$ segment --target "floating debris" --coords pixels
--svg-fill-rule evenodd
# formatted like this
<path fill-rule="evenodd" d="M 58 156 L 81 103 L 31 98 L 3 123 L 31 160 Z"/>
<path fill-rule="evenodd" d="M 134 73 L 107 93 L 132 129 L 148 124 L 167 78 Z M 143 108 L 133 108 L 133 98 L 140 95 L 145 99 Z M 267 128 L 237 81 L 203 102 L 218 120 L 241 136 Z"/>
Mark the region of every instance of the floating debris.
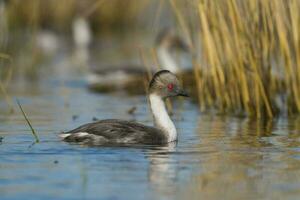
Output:
<path fill-rule="evenodd" d="M 74 121 L 80 116 L 76 115 L 73 115 L 72 118 L 73 122 Z"/>
<path fill-rule="evenodd" d="M 138 109 L 136 108 L 138 107 L 134 106 L 128 110 L 127 113 L 131 115 L 135 114 L 135 111 Z"/>
<path fill-rule="evenodd" d="M 92 119 L 93 121 L 97 121 L 100 120 L 96 117 L 93 117 Z"/>

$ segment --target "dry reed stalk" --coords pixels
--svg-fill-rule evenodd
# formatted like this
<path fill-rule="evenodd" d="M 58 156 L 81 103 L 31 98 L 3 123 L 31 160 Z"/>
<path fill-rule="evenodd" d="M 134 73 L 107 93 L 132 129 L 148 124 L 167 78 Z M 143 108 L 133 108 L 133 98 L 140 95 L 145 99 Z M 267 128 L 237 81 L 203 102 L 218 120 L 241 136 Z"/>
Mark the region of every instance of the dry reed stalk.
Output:
<path fill-rule="evenodd" d="M 202 58 L 205 65 L 201 64 L 201 68 L 197 69 L 197 64 L 193 63 L 198 93 L 198 98 L 201 102 L 200 109 L 213 108 L 223 112 L 228 112 L 239 113 L 242 111 L 249 116 L 254 116 L 258 118 L 265 117 L 271 118 L 280 113 L 281 108 L 276 103 L 277 96 L 287 95 L 287 106 L 290 113 L 300 113 L 300 107 L 300 20 L 300 15 L 298 11 L 300 8 L 300 2 L 296 0 L 285 1 L 281 0 L 276 1 L 270 0 L 261 1 L 259 0 L 230 0 L 226 1 L 210 0 L 194 0 L 198 6 L 194 6 L 198 13 L 199 19 L 192 21 L 199 24 L 198 33 L 192 35 L 201 36 L 201 43 L 197 44 L 203 52 Z M 179 23 L 179 26 L 186 32 L 192 32 L 186 30 L 188 22 L 184 21 L 184 14 L 176 3 L 176 1 L 170 1 Z M 274 61 L 280 64 L 274 65 Z M 283 77 L 280 73 L 284 73 Z"/>
<path fill-rule="evenodd" d="M 27 116 L 22 107 L 19 101 L 17 99 L 17 103 L 21 111 L 23 116 L 31 130 L 32 134 L 33 135 L 35 139 L 35 143 L 39 143 L 39 139 L 38 136 L 30 122 L 30 121 Z"/>
<path fill-rule="evenodd" d="M 169 0 L 171 7 L 172 7 L 179 22 L 179 24 L 184 33 L 187 38 L 188 45 L 193 49 L 193 45 L 192 41 L 190 37 L 190 34 L 189 29 L 186 23 L 186 20 L 184 20 L 183 16 L 180 11 L 175 1 L 171 0 Z"/>
<path fill-rule="evenodd" d="M 195 77 L 197 91 L 203 91 L 202 88 L 202 84 L 200 70 L 200 65 L 197 63 L 195 58 L 193 58 L 193 69 Z M 199 105 L 200 111 L 204 111 L 205 107 L 203 106 L 205 106 L 204 101 L 204 95 L 203 97 L 202 92 L 197 92 L 198 103 Z"/>

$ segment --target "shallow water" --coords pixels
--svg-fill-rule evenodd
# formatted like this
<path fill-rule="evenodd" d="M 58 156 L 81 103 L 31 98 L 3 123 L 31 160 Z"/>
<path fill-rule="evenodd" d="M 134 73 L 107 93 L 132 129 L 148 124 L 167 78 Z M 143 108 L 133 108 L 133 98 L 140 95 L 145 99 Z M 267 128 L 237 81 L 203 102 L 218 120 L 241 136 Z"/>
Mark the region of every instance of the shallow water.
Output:
<path fill-rule="evenodd" d="M 40 138 L 40 143 L 34 144 L 31 132 L 18 109 L 12 114 L 8 113 L 7 105 L 4 101 L 0 101 L 0 136 L 4 137 L 0 145 L 0 191 L 1 199 L 96 199 L 247 199 L 298 199 L 300 192 L 300 131 L 299 126 L 300 118 L 278 119 L 272 121 L 254 120 L 221 116 L 213 116 L 198 113 L 197 106 L 188 101 L 177 100 L 173 105 L 175 109 L 173 118 L 179 131 L 179 143 L 165 146 L 105 147 L 86 147 L 78 145 L 73 145 L 60 141 L 57 135 L 60 131 L 71 129 L 96 118 L 100 119 L 109 118 L 118 118 L 136 120 L 150 125 L 152 119 L 147 107 L 147 102 L 144 96 L 129 97 L 123 94 L 93 94 L 86 89 L 86 83 L 83 75 L 77 73 L 57 74 L 53 72 L 48 72 L 39 80 L 16 82 L 10 87 L 9 92 L 12 96 L 19 99 L 37 132 Z M 133 116 L 126 112 L 134 106 L 138 107 Z"/>

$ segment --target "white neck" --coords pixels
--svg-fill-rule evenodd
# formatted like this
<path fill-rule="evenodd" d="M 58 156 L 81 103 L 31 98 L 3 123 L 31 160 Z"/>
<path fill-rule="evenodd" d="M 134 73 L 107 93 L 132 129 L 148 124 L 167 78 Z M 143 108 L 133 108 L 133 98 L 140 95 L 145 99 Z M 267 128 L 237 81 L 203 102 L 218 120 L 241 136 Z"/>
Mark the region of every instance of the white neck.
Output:
<path fill-rule="evenodd" d="M 169 70 L 170 71 L 174 73 L 176 73 L 180 70 L 171 54 L 170 50 L 169 48 L 162 45 L 157 48 L 157 50 L 158 58 L 159 62 L 163 69 Z"/>
<path fill-rule="evenodd" d="M 168 142 L 176 141 L 177 139 L 177 132 L 174 124 L 169 116 L 165 106 L 165 104 L 161 97 L 155 94 L 150 94 L 149 97 L 151 110 L 153 115 L 154 120 L 154 124 L 158 129 L 162 130 L 165 135 L 166 133 L 167 139 L 168 137 Z"/>

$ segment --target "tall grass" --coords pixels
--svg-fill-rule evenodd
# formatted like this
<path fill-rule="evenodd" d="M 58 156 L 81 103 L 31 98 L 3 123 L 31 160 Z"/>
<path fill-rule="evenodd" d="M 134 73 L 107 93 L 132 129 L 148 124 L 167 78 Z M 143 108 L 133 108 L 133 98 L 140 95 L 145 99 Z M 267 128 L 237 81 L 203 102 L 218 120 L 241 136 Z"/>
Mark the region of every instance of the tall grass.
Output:
<path fill-rule="evenodd" d="M 202 42 L 193 43 L 201 49 L 201 55 L 193 61 L 198 88 L 200 109 L 207 109 L 213 108 L 221 113 L 232 113 L 257 117 L 273 117 L 281 113 L 292 114 L 300 112 L 300 17 L 300 0 L 230 0 L 226 1 L 214 0 L 196 0 L 185 3 L 190 4 L 190 9 L 197 10 L 198 16 L 198 21 L 189 20 L 179 5 L 181 2 L 177 1 L 177 5 L 172 6 L 178 15 L 180 26 L 188 32 L 188 26 L 183 24 L 197 23 L 198 27 L 193 40 Z M 199 40 L 195 40 L 198 36 Z"/>

